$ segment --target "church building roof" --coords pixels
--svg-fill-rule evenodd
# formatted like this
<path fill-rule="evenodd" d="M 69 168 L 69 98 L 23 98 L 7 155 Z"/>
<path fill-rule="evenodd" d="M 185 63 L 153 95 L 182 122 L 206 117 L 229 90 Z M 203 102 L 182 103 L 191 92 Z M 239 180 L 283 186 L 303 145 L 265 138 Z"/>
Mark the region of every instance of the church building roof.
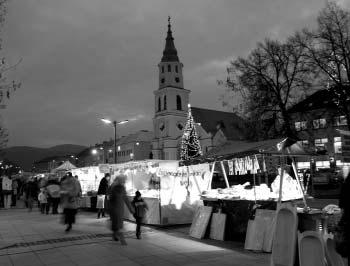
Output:
<path fill-rule="evenodd" d="M 172 35 L 170 20 L 170 17 L 168 17 L 168 28 L 166 40 L 165 48 L 163 52 L 163 56 L 162 57 L 161 62 L 179 62 L 179 57 L 178 59 L 177 51 L 174 44 L 174 39 Z"/>
<path fill-rule="evenodd" d="M 218 130 L 221 129 L 225 136 L 229 140 L 240 140 L 244 139 L 244 122 L 243 118 L 242 118 L 237 115 L 233 113 L 207 109 L 195 107 L 191 107 L 192 114 L 195 122 L 200 123 L 202 128 L 207 132 L 215 135 Z"/>

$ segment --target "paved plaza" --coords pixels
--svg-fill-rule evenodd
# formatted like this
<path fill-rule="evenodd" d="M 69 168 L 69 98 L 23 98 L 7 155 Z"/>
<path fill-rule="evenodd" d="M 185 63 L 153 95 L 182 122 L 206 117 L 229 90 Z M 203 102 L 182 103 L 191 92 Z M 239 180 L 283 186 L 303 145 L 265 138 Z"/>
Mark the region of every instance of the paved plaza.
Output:
<path fill-rule="evenodd" d="M 208 239 L 198 240 L 192 238 L 187 235 L 189 227 L 176 227 L 166 228 L 144 227 L 143 238 L 140 240 L 136 239 L 134 232 L 135 224 L 129 222 L 125 222 L 125 233 L 128 246 L 123 246 L 118 242 L 112 240 L 108 225 L 108 218 L 96 219 L 96 213 L 80 211 L 77 217 L 77 222 L 70 233 L 64 233 L 65 226 L 60 223 L 60 215 L 42 215 L 36 209 L 31 212 L 19 208 L 7 210 L 0 210 L 0 266 L 38 266 L 42 265 L 57 266 L 62 265 L 66 266 L 77 265 L 87 266 L 100 265 L 123 265 L 127 266 L 148 265 L 180 265 L 184 266 L 205 265 L 238 265 L 242 266 L 257 265 L 269 265 L 270 254 L 249 252 L 243 249 L 243 243 L 217 241 Z"/>

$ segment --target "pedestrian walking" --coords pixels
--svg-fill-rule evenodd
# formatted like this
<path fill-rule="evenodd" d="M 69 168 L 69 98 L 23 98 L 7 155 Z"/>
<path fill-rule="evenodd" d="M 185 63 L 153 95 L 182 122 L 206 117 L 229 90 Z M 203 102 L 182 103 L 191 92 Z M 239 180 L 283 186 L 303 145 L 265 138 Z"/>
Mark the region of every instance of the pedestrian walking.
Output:
<path fill-rule="evenodd" d="M 2 191 L 4 206 L 5 209 L 7 209 L 11 207 L 12 188 L 12 181 L 10 177 L 5 174 L 5 175 L 2 176 Z"/>
<path fill-rule="evenodd" d="M 59 181 L 56 179 L 50 178 L 52 179 L 49 179 L 46 187 L 47 195 L 48 202 L 46 208 L 46 214 L 49 214 L 50 210 L 50 207 L 52 207 L 52 214 L 58 214 L 58 208 L 60 200 L 60 190 Z"/>
<path fill-rule="evenodd" d="M 12 193 L 11 202 L 12 200 L 11 206 L 16 207 L 17 200 L 18 188 L 18 183 L 16 179 L 15 178 L 12 182 Z"/>
<path fill-rule="evenodd" d="M 48 203 L 47 198 L 47 193 L 45 188 L 41 188 L 38 197 L 39 202 L 40 206 L 40 210 L 43 215 L 46 211 L 47 203 Z"/>
<path fill-rule="evenodd" d="M 106 173 L 104 177 L 101 180 L 99 184 L 97 195 L 97 200 L 96 207 L 98 210 L 97 215 L 97 219 L 99 219 L 102 214 L 102 217 L 105 217 L 105 205 L 106 197 L 109 186 L 110 174 L 108 173 Z"/>
<path fill-rule="evenodd" d="M 339 201 L 339 207 L 340 207 L 342 211 L 342 215 L 340 223 L 341 223 L 342 227 L 344 230 L 345 239 L 345 243 L 344 244 L 346 245 L 345 249 L 347 250 L 346 255 L 345 257 L 343 253 L 342 255 L 346 261 L 347 259 L 347 265 L 350 266 L 350 262 L 349 258 L 350 252 L 350 173 L 346 178 L 342 185 L 341 190 Z"/>
<path fill-rule="evenodd" d="M 142 223 L 145 216 L 146 212 L 148 209 L 148 207 L 146 203 L 141 196 L 141 194 L 139 191 L 135 191 L 135 196 L 132 202 L 132 206 L 133 206 L 135 211 L 134 216 L 134 217 L 136 221 L 136 235 L 137 239 L 141 239 L 141 223 Z"/>
<path fill-rule="evenodd" d="M 75 222 L 75 218 L 77 211 L 78 206 L 77 202 L 79 193 L 80 186 L 79 188 L 78 182 L 75 177 L 73 177 L 72 173 L 69 172 L 66 177 L 61 183 L 60 189 L 61 199 L 61 203 L 64 210 L 63 209 L 64 217 L 64 224 L 66 224 L 67 225 L 66 232 L 70 231 L 72 228 L 72 226 Z"/>
<path fill-rule="evenodd" d="M 135 212 L 130 202 L 127 197 L 125 186 L 126 176 L 124 175 L 118 175 L 114 180 L 110 188 L 109 193 L 109 206 L 111 222 L 111 229 L 113 232 L 113 239 L 116 241 L 120 240 L 122 245 L 127 245 L 122 231 L 123 227 L 124 211 L 124 206 L 125 204 L 133 215 Z"/>
<path fill-rule="evenodd" d="M 37 199 L 38 193 L 38 189 L 37 184 L 32 176 L 27 183 L 26 186 L 25 192 L 26 196 L 26 200 L 29 213 L 30 211 L 31 213 L 33 206 L 34 203 Z"/>

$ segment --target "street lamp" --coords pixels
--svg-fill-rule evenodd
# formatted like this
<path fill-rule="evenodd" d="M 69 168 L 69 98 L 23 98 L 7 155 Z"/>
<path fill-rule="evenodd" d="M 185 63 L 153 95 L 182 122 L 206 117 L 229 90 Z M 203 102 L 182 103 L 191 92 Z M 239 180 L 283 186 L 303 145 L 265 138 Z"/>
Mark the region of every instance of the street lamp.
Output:
<path fill-rule="evenodd" d="M 128 120 L 116 121 L 112 121 L 108 119 L 103 118 L 100 120 L 107 124 L 113 124 L 114 130 L 114 162 L 116 165 L 117 161 L 117 153 L 116 144 L 117 140 L 116 127 L 117 125 L 124 124 L 130 121 Z"/>

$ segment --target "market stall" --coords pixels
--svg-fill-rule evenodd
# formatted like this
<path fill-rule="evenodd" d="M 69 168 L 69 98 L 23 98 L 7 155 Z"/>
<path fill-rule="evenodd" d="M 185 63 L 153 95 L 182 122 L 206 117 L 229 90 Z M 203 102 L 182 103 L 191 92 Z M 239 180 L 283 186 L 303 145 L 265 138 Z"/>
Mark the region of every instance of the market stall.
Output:
<path fill-rule="evenodd" d="M 96 193 L 100 181 L 106 172 L 111 173 L 111 184 L 117 175 L 122 174 L 127 176 L 126 185 L 126 189 L 130 202 L 138 189 L 142 195 L 149 208 L 145 219 L 145 223 L 150 224 L 164 225 L 173 224 L 184 224 L 192 222 L 193 215 L 198 206 L 203 205 L 202 199 L 200 199 L 202 191 L 206 189 L 210 176 L 209 163 L 200 164 L 192 166 L 179 166 L 179 161 L 155 160 L 145 160 L 143 161 L 135 161 L 119 164 L 105 164 L 93 167 L 78 168 L 71 170 L 74 176 L 77 174 L 82 187 L 83 194 L 81 207 L 88 208 L 95 208 Z M 126 211 L 125 218 L 134 220 L 134 217 Z"/>
<path fill-rule="evenodd" d="M 261 231 L 267 230 L 264 238 L 271 238 L 272 228 L 267 229 L 267 224 L 272 223 L 278 202 L 295 201 L 299 201 L 306 206 L 302 185 L 297 176 L 294 158 L 301 156 L 309 156 L 312 155 L 304 150 L 299 144 L 288 139 L 275 139 L 266 141 L 254 142 L 234 141 L 225 143 L 225 144 L 210 151 L 204 156 L 183 164 L 189 165 L 206 162 L 211 164 L 211 176 L 207 188 L 202 194 L 203 205 L 212 207 L 213 213 L 220 212 L 225 216 L 226 221 L 225 240 L 248 239 L 255 227 L 259 227 Z M 254 224 L 252 221 L 259 221 L 259 225 Z M 271 250 L 271 242 L 269 247 L 265 251 Z M 254 234 L 259 233 L 256 229 Z M 260 247 L 262 249 L 262 239 Z"/>
<path fill-rule="evenodd" d="M 188 167 L 184 166 L 180 166 L 178 161 L 149 160 L 112 165 L 112 177 L 118 174 L 124 174 L 127 176 L 126 189 L 131 201 L 137 190 L 140 191 L 149 208 L 145 218 L 145 223 L 150 224 L 164 225 L 173 224 L 182 224 L 191 223 L 193 218 L 194 213 L 198 206 L 203 205 L 200 197 L 201 193 L 207 185 L 210 175 L 209 164 L 206 163 Z M 126 212 L 125 217 L 131 220 L 134 219 L 130 213 Z"/>

